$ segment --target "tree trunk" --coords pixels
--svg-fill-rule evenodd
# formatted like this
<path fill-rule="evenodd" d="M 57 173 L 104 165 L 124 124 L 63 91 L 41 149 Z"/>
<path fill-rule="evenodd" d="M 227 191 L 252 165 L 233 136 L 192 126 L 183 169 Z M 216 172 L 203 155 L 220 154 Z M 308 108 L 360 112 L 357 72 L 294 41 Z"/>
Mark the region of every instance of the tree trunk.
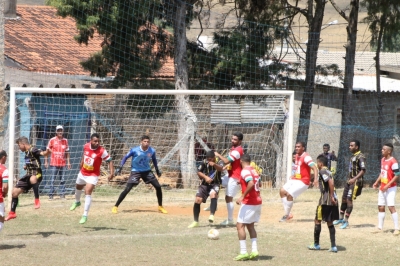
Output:
<path fill-rule="evenodd" d="M 353 90 L 354 70 L 356 50 L 357 33 L 358 23 L 359 0 L 350 0 L 350 12 L 349 17 L 345 17 L 344 11 L 342 14 L 338 9 L 337 11 L 347 20 L 348 24 L 346 28 L 347 33 L 346 54 L 345 59 L 344 88 L 342 98 L 342 117 L 339 149 L 338 153 L 337 176 L 341 177 L 347 175 L 347 161 L 345 157 L 348 152 L 348 146 L 351 139 L 351 131 L 349 127 L 351 124 L 351 110 Z"/>
<path fill-rule="evenodd" d="M 381 160 L 381 156 L 382 136 L 382 126 L 384 117 L 383 116 L 383 106 L 381 90 L 380 77 L 380 54 L 381 50 L 383 33 L 386 25 L 386 14 L 383 14 L 381 18 L 380 26 L 379 31 L 377 42 L 377 47 L 375 59 L 376 67 L 376 79 L 377 105 L 378 116 L 376 144 L 377 146 L 377 160 Z"/>
<path fill-rule="evenodd" d="M 182 186 L 186 188 L 190 186 L 191 182 L 190 181 L 195 169 L 194 161 L 194 136 L 197 119 L 188 101 L 190 96 L 184 95 L 176 95 L 176 101 L 177 107 L 180 117 L 178 133 L 178 141 L 182 139 L 183 140 L 180 146 L 179 153 L 180 167 L 182 179 Z M 186 26 L 185 22 L 186 16 L 186 3 L 182 1 L 176 0 L 175 5 L 176 9 L 174 21 L 174 54 L 175 76 L 175 90 L 188 90 L 188 70 L 186 50 L 187 41 L 186 36 Z"/>
<path fill-rule="evenodd" d="M 315 9 L 315 13 L 313 14 L 313 0 L 308 0 L 308 13 L 307 20 L 309 27 L 307 47 L 306 58 L 306 71 L 305 86 L 302 101 L 300 112 L 300 117 L 296 142 L 301 141 L 307 143 L 308 141 L 311 113 L 315 83 L 315 74 L 318 51 L 320 40 L 320 33 L 322 25 L 323 15 L 324 17 L 325 0 L 315 0 L 316 5 Z"/>

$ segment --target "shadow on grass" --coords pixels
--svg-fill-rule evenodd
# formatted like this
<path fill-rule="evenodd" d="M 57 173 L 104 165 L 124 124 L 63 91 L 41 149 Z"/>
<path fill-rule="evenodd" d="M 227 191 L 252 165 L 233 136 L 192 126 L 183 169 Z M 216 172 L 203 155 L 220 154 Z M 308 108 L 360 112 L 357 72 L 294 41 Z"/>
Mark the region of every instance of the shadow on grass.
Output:
<path fill-rule="evenodd" d="M 86 229 L 91 229 L 89 230 L 83 231 L 86 232 L 100 231 L 107 230 L 111 230 L 126 231 L 127 229 L 120 228 L 108 227 L 83 227 Z"/>
<path fill-rule="evenodd" d="M 338 251 L 346 251 L 346 248 L 342 246 L 337 246 Z"/>
<path fill-rule="evenodd" d="M 23 236 L 21 235 L 30 236 L 35 236 L 40 235 L 44 238 L 46 238 L 52 235 L 57 235 L 55 234 L 62 235 L 67 235 L 67 234 L 55 232 L 56 231 L 48 231 L 46 232 L 39 232 L 27 234 L 23 234 L 13 235 L 16 236 Z"/>
<path fill-rule="evenodd" d="M 130 210 L 124 210 L 120 212 L 125 213 L 134 213 L 147 212 L 156 213 L 159 211 L 153 210 L 142 210 L 136 209 L 132 209 Z"/>
<path fill-rule="evenodd" d="M 288 223 L 299 222 L 308 222 L 306 223 L 310 222 L 314 222 L 316 220 L 312 219 L 292 219 L 294 220 L 289 220 Z"/>
<path fill-rule="evenodd" d="M 18 245 L 0 245 L 0 250 L 16 249 L 26 248 L 26 245 L 24 244 L 20 244 Z"/>
<path fill-rule="evenodd" d="M 372 224 L 360 224 L 356 225 L 351 225 L 352 228 L 363 228 L 372 227 L 376 227 L 376 225 Z"/>
<path fill-rule="evenodd" d="M 258 260 L 261 261 L 271 260 L 275 257 L 273 256 L 272 256 L 260 255 Z"/>

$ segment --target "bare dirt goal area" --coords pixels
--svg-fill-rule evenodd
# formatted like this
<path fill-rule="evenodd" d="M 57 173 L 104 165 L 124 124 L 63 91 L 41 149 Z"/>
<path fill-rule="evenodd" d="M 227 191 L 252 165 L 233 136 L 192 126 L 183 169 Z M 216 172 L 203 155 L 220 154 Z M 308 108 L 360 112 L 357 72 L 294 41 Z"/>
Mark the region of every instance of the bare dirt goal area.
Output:
<path fill-rule="evenodd" d="M 4 230 L 0 233 L 0 247 L 3 265 L 203 265 L 242 264 L 246 262 L 235 262 L 231 259 L 239 253 L 239 244 L 235 227 L 224 227 L 216 226 L 220 232 L 220 240 L 208 240 L 207 233 L 210 228 L 207 220 L 209 213 L 202 209 L 208 205 L 203 203 L 200 219 L 200 227 L 192 229 L 186 227 L 193 221 L 192 210 L 195 191 L 164 191 L 164 205 L 169 214 L 158 213 L 155 194 L 138 191 L 132 191 L 120 206 L 118 214 L 112 214 L 111 209 L 119 194 L 107 194 L 96 193 L 93 197 L 92 205 L 87 223 L 83 225 L 78 223 L 83 211 L 83 205 L 74 211 L 69 210 L 73 197 L 63 200 L 49 201 L 43 196 L 42 205 L 38 211 L 33 209 L 33 195 L 24 195 L 21 200 L 21 205 L 17 210 L 17 219 L 6 222 Z M 327 252 L 330 246 L 329 235 L 326 224 L 322 225 L 321 242 L 322 251 L 309 251 L 306 246 L 313 242 L 313 222 L 319 192 L 313 189 L 300 196 L 294 205 L 293 211 L 294 217 L 293 221 L 285 223 L 278 222 L 282 215 L 282 207 L 277 190 L 262 190 L 263 200 L 262 218 L 257 226 L 260 260 L 256 262 L 247 262 L 252 265 L 353 265 L 397 265 L 400 239 L 392 235 L 393 223 L 388 211 L 386 217 L 383 233 L 376 235 L 370 233 L 377 224 L 377 192 L 367 188 L 356 201 L 353 213 L 350 219 L 350 228 L 342 230 L 336 227 L 336 235 L 339 252 L 335 254 Z M 226 218 L 226 206 L 221 196 L 214 223 L 218 224 Z M 235 206 L 235 215 L 240 207 Z"/>

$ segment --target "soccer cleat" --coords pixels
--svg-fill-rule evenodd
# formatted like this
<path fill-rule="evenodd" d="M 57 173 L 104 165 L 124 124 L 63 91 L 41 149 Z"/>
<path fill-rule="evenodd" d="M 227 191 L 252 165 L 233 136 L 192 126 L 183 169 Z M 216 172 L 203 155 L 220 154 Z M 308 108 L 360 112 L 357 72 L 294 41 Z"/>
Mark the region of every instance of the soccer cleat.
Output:
<path fill-rule="evenodd" d="M 72 211 L 76 209 L 77 207 L 81 206 L 81 203 L 79 202 L 74 202 L 70 208 L 70 211 Z"/>
<path fill-rule="evenodd" d="M 210 215 L 208 219 L 209 223 L 213 223 L 214 221 L 214 215 Z"/>
<path fill-rule="evenodd" d="M 119 213 L 118 212 L 118 207 L 116 206 L 115 205 L 112 209 L 112 213 L 115 214 Z"/>
<path fill-rule="evenodd" d="M 330 252 L 337 253 L 338 251 L 337 247 L 335 246 L 333 247 L 332 247 L 327 251 Z"/>
<path fill-rule="evenodd" d="M 209 206 L 205 208 L 204 207 L 204 211 L 210 211 L 210 206 Z"/>
<path fill-rule="evenodd" d="M 278 221 L 281 222 L 285 222 L 291 220 L 293 217 L 294 216 L 290 213 L 289 215 L 285 215 Z"/>
<path fill-rule="evenodd" d="M 49 196 L 49 200 L 52 201 L 53 200 L 53 196 Z"/>
<path fill-rule="evenodd" d="M 40 207 L 40 199 L 35 199 L 34 206 L 35 209 L 39 209 Z"/>
<path fill-rule="evenodd" d="M 370 232 L 374 234 L 381 233 L 384 231 L 382 229 L 378 228 L 377 228 L 374 230 Z"/>
<path fill-rule="evenodd" d="M 227 226 L 234 225 L 234 224 L 233 220 L 225 220 L 221 223 L 220 224 L 220 225 Z"/>
<path fill-rule="evenodd" d="M 393 235 L 396 236 L 400 235 L 400 231 L 398 230 L 394 230 Z"/>
<path fill-rule="evenodd" d="M 165 208 L 162 206 L 158 206 L 158 211 L 164 214 L 167 214 L 168 213 L 166 209 L 165 211 Z"/>
<path fill-rule="evenodd" d="M 251 252 L 249 256 L 249 259 L 252 260 L 258 260 L 259 259 L 259 255 L 258 251 L 253 251 L 255 252 Z"/>
<path fill-rule="evenodd" d="M 319 244 L 312 244 L 308 246 L 308 249 L 311 250 L 320 250 L 321 249 Z"/>
<path fill-rule="evenodd" d="M 333 223 L 333 225 L 336 225 L 344 223 L 344 220 L 342 219 L 338 219 L 340 220 L 335 220 Z"/>
<path fill-rule="evenodd" d="M 81 224 L 82 224 L 86 223 L 87 219 L 87 216 L 82 216 L 82 217 L 79 222 Z"/>
<path fill-rule="evenodd" d="M 250 257 L 248 253 L 244 253 L 246 254 L 240 254 L 233 259 L 233 260 L 238 261 L 246 261 L 250 259 Z"/>
<path fill-rule="evenodd" d="M 199 225 L 199 223 L 195 221 L 191 223 L 188 227 L 188 228 L 192 228 L 200 226 Z"/>
<path fill-rule="evenodd" d="M 5 221 L 8 221 L 12 219 L 15 219 L 17 216 L 15 212 L 10 211 L 8 215 L 5 219 Z"/>
<path fill-rule="evenodd" d="M 344 221 L 340 227 L 340 229 L 344 229 L 348 228 L 349 224 L 349 222 L 348 221 Z"/>

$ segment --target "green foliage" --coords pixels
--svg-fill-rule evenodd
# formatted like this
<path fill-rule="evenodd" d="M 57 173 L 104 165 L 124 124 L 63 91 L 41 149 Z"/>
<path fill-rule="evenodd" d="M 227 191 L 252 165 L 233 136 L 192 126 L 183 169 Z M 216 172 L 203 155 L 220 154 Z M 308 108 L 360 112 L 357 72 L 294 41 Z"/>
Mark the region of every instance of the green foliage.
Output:
<path fill-rule="evenodd" d="M 110 74 L 115 76 L 112 86 L 115 87 L 123 86 L 129 81 L 146 78 L 150 77 L 153 72 L 158 70 L 161 66 L 161 61 L 172 54 L 171 43 L 171 35 L 163 29 L 163 23 L 153 24 L 157 18 L 158 13 L 153 11 L 162 9 L 162 3 L 158 0 L 48 0 L 47 4 L 51 5 L 57 8 L 58 14 L 63 17 L 69 16 L 75 18 L 78 31 L 78 35 L 74 38 L 81 44 L 88 44 L 95 34 L 100 34 L 104 39 L 102 46 L 101 51 L 92 55 L 89 59 L 80 64 L 94 76 L 104 77 Z"/>
<path fill-rule="evenodd" d="M 367 17 L 363 20 L 369 24 L 369 29 L 371 33 L 371 46 L 375 51 L 377 47 L 380 44 L 382 51 L 389 52 L 400 51 L 400 37 L 399 33 L 400 27 L 400 10 L 397 1 L 385 0 L 378 1 L 374 0 L 364 0 L 361 2 L 361 6 L 367 9 Z M 379 36 L 380 29 L 383 30 L 381 39 Z"/>

